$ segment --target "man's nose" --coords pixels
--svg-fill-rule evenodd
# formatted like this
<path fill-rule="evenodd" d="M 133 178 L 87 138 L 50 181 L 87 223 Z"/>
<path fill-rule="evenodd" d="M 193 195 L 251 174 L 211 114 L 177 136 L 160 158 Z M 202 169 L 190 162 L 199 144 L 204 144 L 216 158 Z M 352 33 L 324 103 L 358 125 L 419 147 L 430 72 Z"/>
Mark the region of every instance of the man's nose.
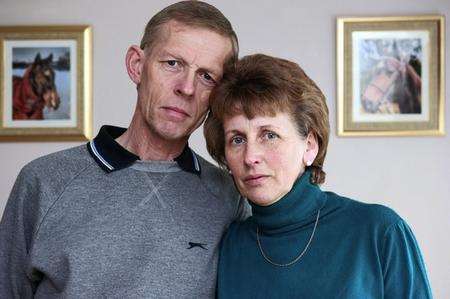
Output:
<path fill-rule="evenodd" d="M 195 91 L 195 72 L 189 70 L 182 74 L 181 74 L 176 86 L 176 91 L 175 89 L 176 94 L 183 96 L 188 96 L 188 97 L 193 95 Z"/>

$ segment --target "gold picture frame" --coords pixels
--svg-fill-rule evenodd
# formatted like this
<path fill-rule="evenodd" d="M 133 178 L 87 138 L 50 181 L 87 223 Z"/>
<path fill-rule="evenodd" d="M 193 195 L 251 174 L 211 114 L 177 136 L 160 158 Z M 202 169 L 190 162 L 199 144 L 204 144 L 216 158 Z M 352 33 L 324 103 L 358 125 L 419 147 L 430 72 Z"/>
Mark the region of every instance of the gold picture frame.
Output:
<path fill-rule="evenodd" d="M 92 35 L 91 27 L 86 25 L 62 25 L 60 26 L 0 26 L 0 141 L 77 141 L 88 140 L 92 138 Z"/>
<path fill-rule="evenodd" d="M 338 136 L 409 136 L 444 135 L 444 66 L 444 36 L 445 21 L 443 16 L 433 15 L 427 16 L 379 17 L 342 17 L 337 19 L 337 110 Z"/>

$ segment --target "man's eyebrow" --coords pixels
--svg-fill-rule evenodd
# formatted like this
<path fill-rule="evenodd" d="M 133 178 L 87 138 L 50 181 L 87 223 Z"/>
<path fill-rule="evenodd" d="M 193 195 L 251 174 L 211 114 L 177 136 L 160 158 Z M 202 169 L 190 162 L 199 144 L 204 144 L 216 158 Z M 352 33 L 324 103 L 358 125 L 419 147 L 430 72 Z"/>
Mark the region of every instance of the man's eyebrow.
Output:
<path fill-rule="evenodd" d="M 163 50 L 160 54 L 159 56 L 162 57 L 170 57 L 176 60 L 180 61 L 185 64 L 186 64 L 186 61 L 180 56 L 167 51 L 168 50 Z"/>
<path fill-rule="evenodd" d="M 187 65 L 187 62 L 180 56 L 172 53 L 166 50 L 162 50 L 160 54 L 160 57 L 166 57 L 168 56 L 174 58 L 174 59 L 179 61 L 186 65 Z M 215 76 L 218 77 L 220 76 L 220 70 L 214 70 L 209 68 L 203 67 L 199 67 L 199 69 L 197 69 L 201 72 L 206 72 Z"/>
<path fill-rule="evenodd" d="M 207 73 L 211 74 L 216 77 L 217 77 L 216 79 L 220 77 L 220 71 L 211 69 L 203 68 L 199 68 L 200 71 L 203 71 Z"/>

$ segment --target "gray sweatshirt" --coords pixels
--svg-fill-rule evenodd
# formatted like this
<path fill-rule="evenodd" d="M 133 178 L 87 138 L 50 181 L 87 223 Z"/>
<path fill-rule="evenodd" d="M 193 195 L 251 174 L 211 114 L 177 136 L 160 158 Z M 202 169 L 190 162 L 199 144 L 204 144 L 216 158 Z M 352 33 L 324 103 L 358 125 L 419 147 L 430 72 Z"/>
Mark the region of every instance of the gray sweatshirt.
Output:
<path fill-rule="evenodd" d="M 201 169 L 201 175 L 183 171 L 176 162 L 149 162 L 135 161 L 129 166 L 113 172 L 107 172 L 100 168 L 84 145 L 34 160 L 22 169 L 13 188 L 0 224 L 0 298 L 115 298 L 212 298 L 215 291 L 218 247 L 222 234 L 231 222 L 247 213 L 246 205 L 238 196 L 229 177 L 208 162 L 197 156 Z"/>

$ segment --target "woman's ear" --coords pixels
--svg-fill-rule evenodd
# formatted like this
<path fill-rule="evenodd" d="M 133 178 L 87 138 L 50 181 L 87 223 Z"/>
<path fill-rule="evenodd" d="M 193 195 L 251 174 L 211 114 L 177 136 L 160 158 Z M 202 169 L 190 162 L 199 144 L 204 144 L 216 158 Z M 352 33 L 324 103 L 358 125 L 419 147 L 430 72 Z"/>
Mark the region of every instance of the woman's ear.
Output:
<path fill-rule="evenodd" d="M 131 80 L 137 85 L 140 84 L 143 67 L 145 60 L 145 52 L 137 46 L 133 45 L 134 46 L 130 46 L 126 54 L 126 58 L 125 60 L 127 72 Z"/>
<path fill-rule="evenodd" d="M 306 166 L 311 166 L 313 163 L 318 153 L 319 148 L 316 136 L 314 133 L 310 132 L 306 138 L 306 149 L 303 157 L 303 161 Z"/>

